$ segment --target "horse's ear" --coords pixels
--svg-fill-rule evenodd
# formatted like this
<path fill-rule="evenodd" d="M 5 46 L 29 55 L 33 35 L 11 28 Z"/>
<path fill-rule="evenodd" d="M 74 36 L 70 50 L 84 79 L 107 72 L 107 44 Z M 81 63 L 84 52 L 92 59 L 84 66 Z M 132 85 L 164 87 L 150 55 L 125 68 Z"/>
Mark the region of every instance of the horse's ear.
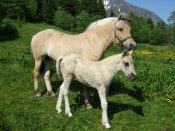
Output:
<path fill-rule="evenodd" d="M 123 13 L 120 13 L 118 17 L 118 21 L 122 19 L 122 17 Z"/>
<path fill-rule="evenodd" d="M 122 56 L 124 57 L 129 55 L 128 50 L 126 50 L 124 51 Z"/>
<path fill-rule="evenodd" d="M 120 13 L 118 17 L 118 21 L 121 20 L 127 21 L 130 25 L 132 22 L 132 20 L 129 14 L 124 13 Z"/>

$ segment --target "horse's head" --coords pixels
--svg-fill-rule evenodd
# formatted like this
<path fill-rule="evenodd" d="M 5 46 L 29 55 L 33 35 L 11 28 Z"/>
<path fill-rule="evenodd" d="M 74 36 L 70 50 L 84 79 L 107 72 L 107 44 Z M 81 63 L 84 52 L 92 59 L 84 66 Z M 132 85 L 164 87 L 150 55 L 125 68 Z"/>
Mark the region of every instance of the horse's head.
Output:
<path fill-rule="evenodd" d="M 135 72 L 133 60 L 131 54 L 132 56 L 133 51 L 134 50 L 132 50 L 128 52 L 128 50 L 125 50 L 121 57 L 121 61 L 120 66 L 121 71 L 123 71 L 126 76 L 131 80 L 135 80 L 136 78 L 136 72 Z"/>
<path fill-rule="evenodd" d="M 118 18 L 115 24 L 114 38 L 114 42 L 118 44 L 120 44 L 121 47 L 125 47 L 126 49 L 131 50 L 136 48 L 136 43 L 133 38 L 131 34 L 131 21 L 132 21 L 130 17 L 129 16 L 129 15 L 122 13 L 121 13 Z"/>

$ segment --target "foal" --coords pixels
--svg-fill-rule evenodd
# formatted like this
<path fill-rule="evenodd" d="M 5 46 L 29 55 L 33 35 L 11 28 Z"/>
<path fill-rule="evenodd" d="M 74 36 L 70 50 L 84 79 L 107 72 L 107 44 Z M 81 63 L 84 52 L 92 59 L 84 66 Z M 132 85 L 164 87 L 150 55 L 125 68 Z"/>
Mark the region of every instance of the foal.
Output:
<path fill-rule="evenodd" d="M 133 59 L 132 59 L 131 55 L 133 51 L 127 52 L 129 51 L 125 51 L 125 52 L 120 54 L 111 56 L 98 62 L 94 62 L 83 58 L 83 57 L 76 55 L 70 55 L 63 57 L 58 57 L 57 60 L 56 66 L 58 75 L 62 74 L 64 81 L 60 87 L 59 97 L 58 98 L 56 108 L 59 114 L 61 112 L 61 108 L 62 98 L 64 94 L 65 104 L 65 114 L 67 114 L 70 118 L 72 115 L 69 104 L 68 95 L 69 86 L 74 76 L 79 81 L 82 83 L 86 84 L 97 89 L 100 98 L 102 111 L 102 123 L 106 128 L 110 128 L 109 121 L 108 123 L 107 108 L 107 95 L 109 86 L 116 73 L 119 71 L 123 71 L 125 75 L 131 79 L 131 80 L 135 80 L 136 76 L 136 74 L 133 63 Z"/>

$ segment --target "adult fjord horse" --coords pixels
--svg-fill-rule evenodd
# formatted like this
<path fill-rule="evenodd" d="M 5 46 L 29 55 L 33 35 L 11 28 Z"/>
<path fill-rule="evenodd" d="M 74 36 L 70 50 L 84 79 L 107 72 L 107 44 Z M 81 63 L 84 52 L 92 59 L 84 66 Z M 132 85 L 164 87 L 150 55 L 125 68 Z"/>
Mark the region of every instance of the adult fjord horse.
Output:
<path fill-rule="evenodd" d="M 130 23 L 131 21 L 130 17 L 126 14 L 121 13 L 117 19 L 117 17 L 107 18 L 97 21 L 89 25 L 89 26 L 83 33 L 76 35 L 72 35 L 68 34 L 58 31 L 52 29 L 48 29 L 37 33 L 37 34 L 33 36 L 31 43 L 31 49 L 32 51 L 35 64 L 33 72 L 34 76 L 34 90 L 35 96 L 39 96 L 41 95 L 39 91 L 38 84 L 38 77 L 40 68 L 43 61 L 44 60 L 45 64 L 45 71 L 44 78 L 46 85 L 47 91 L 49 96 L 52 96 L 56 94 L 52 91 L 52 88 L 49 80 L 50 74 L 50 68 L 51 64 L 49 59 L 43 59 L 47 56 L 55 60 L 60 56 L 64 56 L 72 53 L 80 55 L 85 58 L 90 60 L 97 61 L 101 58 L 103 54 L 113 42 L 121 46 L 123 46 L 130 50 L 135 48 L 136 44 L 131 35 L 130 30 L 131 32 L 131 27 Z"/>

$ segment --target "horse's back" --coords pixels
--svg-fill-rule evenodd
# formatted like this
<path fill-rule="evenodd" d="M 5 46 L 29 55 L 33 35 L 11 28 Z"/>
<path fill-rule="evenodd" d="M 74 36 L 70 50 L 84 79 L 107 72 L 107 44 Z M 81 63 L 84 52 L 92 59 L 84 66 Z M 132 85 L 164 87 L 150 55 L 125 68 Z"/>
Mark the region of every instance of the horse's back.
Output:
<path fill-rule="evenodd" d="M 61 34 L 59 35 L 63 34 L 63 33 L 53 29 L 48 29 L 41 31 L 37 33 L 32 37 L 32 41 L 39 40 L 44 40 L 50 38 L 54 35 L 57 34 L 57 35 Z M 32 43 L 31 42 L 31 44 L 32 44 Z"/>

